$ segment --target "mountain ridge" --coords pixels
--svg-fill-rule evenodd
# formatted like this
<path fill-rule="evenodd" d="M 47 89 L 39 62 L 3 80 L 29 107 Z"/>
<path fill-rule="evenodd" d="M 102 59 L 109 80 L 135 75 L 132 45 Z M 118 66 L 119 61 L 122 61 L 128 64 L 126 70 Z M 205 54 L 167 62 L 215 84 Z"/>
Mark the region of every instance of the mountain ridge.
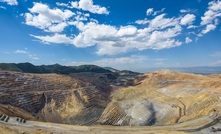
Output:
<path fill-rule="evenodd" d="M 34 73 L 45 74 L 50 73 L 63 74 L 80 73 L 84 72 L 103 73 L 113 73 L 119 75 L 137 75 L 141 74 L 141 73 L 128 70 L 119 70 L 109 67 L 102 67 L 95 65 L 88 65 L 70 66 L 64 66 L 57 63 L 56 64 L 48 65 L 34 65 L 28 62 L 24 62 L 26 63 L 0 63 L 0 70 L 14 71 L 26 73 Z"/>
<path fill-rule="evenodd" d="M 72 66 L 63 66 L 59 64 L 47 65 L 42 65 L 36 66 L 30 63 L 26 62 L 27 63 L 0 63 L 0 68 L 1 70 L 16 71 L 26 73 L 38 73 L 43 74 L 48 73 L 65 74 L 76 73 L 83 72 L 87 72 L 104 73 L 110 73 L 111 71 L 95 65 L 90 65 Z"/>

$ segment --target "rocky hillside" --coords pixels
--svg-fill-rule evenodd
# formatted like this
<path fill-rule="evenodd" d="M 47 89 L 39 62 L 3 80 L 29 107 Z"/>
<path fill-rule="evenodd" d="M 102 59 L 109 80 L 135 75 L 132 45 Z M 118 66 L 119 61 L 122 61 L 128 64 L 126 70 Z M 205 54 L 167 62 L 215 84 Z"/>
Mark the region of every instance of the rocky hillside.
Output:
<path fill-rule="evenodd" d="M 114 125 L 126 125 L 139 126 L 162 125 L 166 125 L 180 123 L 196 119 L 205 116 L 213 114 L 215 110 L 217 114 L 216 117 L 221 116 L 219 113 L 221 112 L 220 101 L 221 82 L 220 75 L 212 75 L 208 76 L 188 74 L 165 70 L 156 71 L 156 72 L 143 75 L 144 78 L 139 85 L 122 88 L 112 93 L 112 100 L 104 111 L 100 119 L 101 124 Z"/>
<path fill-rule="evenodd" d="M 152 126 L 151 130 L 153 129 L 169 131 L 170 130 L 195 131 L 210 131 L 212 125 L 216 124 L 221 118 L 221 102 L 220 98 L 221 88 L 221 74 L 207 75 L 208 76 L 183 73 L 165 70 L 161 70 L 154 72 L 140 75 L 136 75 L 131 76 L 127 74 L 123 75 L 116 75 L 116 73 L 77 73 L 65 75 L 53 74 L 35 74 L 6 71 L 0 71 L 0 115 L 6 115 L 12 118 L 17 117 L 31 121 L 37 121 L 58 123 L 88 126 L 101 125 L 120 126 L 148 126 Z M 124 129 L 129 130 L 127 127 Z"/>

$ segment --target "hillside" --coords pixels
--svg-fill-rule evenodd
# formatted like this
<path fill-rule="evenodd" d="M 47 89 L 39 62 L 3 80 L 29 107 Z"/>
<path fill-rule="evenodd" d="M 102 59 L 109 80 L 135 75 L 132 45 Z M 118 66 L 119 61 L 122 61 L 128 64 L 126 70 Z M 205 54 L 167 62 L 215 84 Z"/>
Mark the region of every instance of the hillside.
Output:
<path fill-rule="evenodd" d="M 109 133 L 113 132 L 120 133 L 125 133 L 129 132 L 134 133 L 156 132 L 163 133 L 184 133 L 188 132 L 205 133 L 209 133 L 212 129 L 219 131 L 219 122 L 221 118 L 221 75 L 219 74 L 206 76 L 166 70 L 161 70 L 153 72 L 139 75 L 133 78 L 127 75 L 124 77 L 112 73 L 95 73 L 89 72 L 69 74 L 64 75 L 58 74 L 36 74 L 6 71 L 0 71 L 0 115 L 6 115 L 10 117 L 8 121 L 0 121 L 1 126 L 0 130 L 15 132 L 17 131 L 31 133 L 33 129 L 38 133 L 67 133 L 71 131 L 78 133 L 93 133 L 100 132 Z M 16 123 L 16 116 L 26 120 L 28 123 Z M 70 124 L 74 126 L 53 124 L 48 122 L 64 124 Z M 40 128 L 41 132 L 38 131 Z"/>
<path fill-rule="evenodd" d="M 101 67 L 99 67 L 94 65 L 90 65 L 72 66 L 63 66 L 58 64 L 50 65 L 44 65 L 36 66 L 30 63 L 17 63 L 19 64 L 11 63 L 0 63 L 0 69 L 3 70 L 13 71 L 17 71 L 25 73 L 43 73 L 41 74 L 49 73 L 66 74 L 74 73 L 85 72 L 105 73 L 109 73 L 112 72 L 108 70 Z"/>

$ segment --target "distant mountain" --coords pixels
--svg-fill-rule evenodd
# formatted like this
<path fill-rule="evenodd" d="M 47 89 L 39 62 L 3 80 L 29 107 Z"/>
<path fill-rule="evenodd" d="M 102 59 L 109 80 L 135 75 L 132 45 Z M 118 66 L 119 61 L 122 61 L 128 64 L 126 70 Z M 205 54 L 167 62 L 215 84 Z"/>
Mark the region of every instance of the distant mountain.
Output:
<path fill-rule="evenodd" d="M 111 67 L 104 67 L 104 69 L 110 70 L 110 71 L 119 75 L 138 75 L 142 73 L 136 72 L 135 72 L 128 70 L 118 70 Z"/>
<path fill-rule="evenodd" d="M 200 74 L 204 75 L 215 74 L 221 74 L 221 66 L 213 66 L 215 67 L 209 66 L 200 66 L 196 67 L 180 67 L 174 68 L 176 67 L 166 68 L 155 68 L 149 69 L 146 71 L 152 72 L 158 70 L 165 69 L 177 71 L 182 72 L 189 73 Z"/>
<path fill-rule="evenodd" d="M 208 75 L 209 74 L 221 74 L 221 66 L 209 67 L 211 66 L 203 66 L 199 67 L 193 67 L 179 68 L 175 68 L 173 69 L 179 71 L 184 72 L 198 74 Z"/>
<path fill-rule="evenodd" d="M 50 73 L 65 74 L 76 73 L 83 72 L 87 72 L 104 73 L 110 73 L 111 71 L 95 65 L 90 65 L 72 66 L 63 66 L 58 64 L 50 65 L 44 65 L 36 66 L 30 63 L 17 63 L 19 64 L 11 63 L 0 63 L 0 70 L 18 71 L 20 72 L 29 73 Z"/>

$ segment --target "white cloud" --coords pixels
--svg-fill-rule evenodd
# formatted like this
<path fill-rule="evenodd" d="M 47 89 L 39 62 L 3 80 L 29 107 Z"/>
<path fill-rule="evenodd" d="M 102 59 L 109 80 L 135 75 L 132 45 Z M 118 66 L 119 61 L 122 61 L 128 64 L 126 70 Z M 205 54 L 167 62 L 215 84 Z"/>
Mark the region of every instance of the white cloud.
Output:
<path fill-rule="evenodd" d="M 130 52 L 131 51 L 141 51 L 147 49 L 158 50 L 170 48 L 179 46 L 183 43 L 189 43 L 193 41 L 189 38 L 185 38 L 187 39 L 182 42 L 177 37 L 183 32 L 183 27 L 192 28 L 198 28 L 191 24 L 195 21 L 196 17 L 192 14 L 188 14 L 183 17 L 167 17 L 165 13 L 160 14 L 156 16 L 150 20 L 145 19 L 136 21 L 135 24 L 146 24 L 146 27 L 138 27 L 131 25 L 119 26 L 119 27 L 111 25 L 105 24 L 101 24 L 96 20 L 94 19 L 88 14 L 83 13 L 78 10 L 74 13 L 69 10 L 62 10 L 58 8 L 49 8 L 49 6 L 45 4 L 39 3 L 34 3 L 33 7 L 29 9 L 30 13 L 26 13 L 26 24 L 34 26 L 42 29 L 48 32 L 54 32 L 54 34 L 44 35 L 30 35 L 33 37 L 38 39 L 44 43 L 48 44 L 52 43 L 61 44 L 70 44 L 76 47 L 83 48 L 93 46 L 97 49 L 96 54 L 101 55 L 113 55 Z M 68 4 L 61 3 L 57 3 L 57 5 L 66 7 L 70 5 L 74 8 L 85 10 L 89 10 L 95 13 L 102 14 L 105 12 L 100 12 L 100 6 L 94 5 L 92 0 L 81 0 L 78 2 L 71 2 Z M 63 32 L 64 28 L 69 26 L 76 27 L 79 33 L 77 33 L 74 35 L 67 35 Z M 155 11 L 155 13 L 151 7 L 148 12 L 153 16 L 165 10 L 164 8 L 160 11 Z M 204 34 L 213 28 L 209 26 L 202 34 Z M 84 5 L 88 2 L 88 6 Z M 93 10 L 90 8 L 94 8 Z"/>
<path fill-rule="evenodd" d="M 154 9 L 153 8 L 149 8 L 148 10 L 147 8 L 146 15 L 148 16 L 153 15 L 151 16 L 155 16 L 160 13 L 161 13 L 166 9 L 164 8 L 163 8 L 159 11 L 154 11 Z"/>
<path fill-rule="evenodd" d="M 14 51 L 15 54 L 19 54 L 26 55 L 28 57 L 33 60 L 37 60 L 40 59 L 36 56 L 38 55 L 29 54 L 31 53 L 27 51 L 27 48 L 24 49 L 26 50 L 18 50 Z"/>
<path fill-rule="evenodd" d="M 212 11 L 213 10 L 208 10 L 208 12 L 207 10 L 202 18 L 201 16 L 201 21 L 202 19 L 201 24 L 201 25 L 205 25 L 211 23 L 212 23 L 212 22 L 217 16 L 216 12 Z"/>
<path fill-rule="evenodd" d="M 157 16 L 152 20 L 151 19 L 149 26 L 150 30 L 163 29 L 169 27 L 175 26 L 178 25 L 179 21 L 179 18 L 165 18 L 166 14 L 162 14 Z"/>
<path fill-rule="evenodd" d="M 205 25 L 213 23 L 213 22 L 216 18 L 221 16 L 221 1 L 217 0 L 218 1 L 213 1 L 209 2 L 208 11 L 205 12 L 203 17 L 201 17 L 201 25 Z"/>
<path fill-rule="evenodd" d="M 177 41 L 173 38 L 179 35 L 181 31 L 181 27 L 177 25 L 173 22 L 173 19 L 169 19 L 161 18 L 162 20 L 166 20 L 166 23 L 157 19 L 158 21 L 162 23 L 158 23 L 158 26 L 152 22 L 148 28 L 140 29 L 135 28 L 137 27 L 131 26 L 126 26 L 119 28 L 113 26 L 101 24 L 98 24 L 94 22 L 91 22 L 85 25 L 81 23 L 79 30 L 81 30 L 80 34 L 75 37 L 74 39 L 74 43 L 73 44 L 78 47 L 85 47 L 97 45 L 98 50 L 96 54 L 103 55 L 112 55 L 121 53 L 125 53 L 132 50 L 136 49 L 140 50 L 149 49 L 153 49 L 158 50 L 162 49 L 169 48 L 181 45 L 181 42 Z M 157 29 L 161 29 L 159 30 L 166 29 L 163 31 L 157 31 Z M 173 24 L 169 24 L 170 21 Z M 176 21 L 177 23 L 178 25 L 178 21 Z M 170 28 L 166 28 L 169 27 L 170 25 Z M 100 31 L 98 32 L 95 31 Z"/>
<path fill-rule="evenodd" d="M 149 8 L 148 10 L 147 8 L 146 15 L 148 16 L 152 14 L 154 10 L 152 9 L 154 8 Z"/>
<path fill-rule="evenodd" d="M 25 16 L 26 22 L 25 22 L 27 25 L 34 26 L 38 28 L 42 29 L 45 31 L 55 32 L 59 32 L 63 31 L 63 29 L 68 25 L 65 25 L 65 22 L 69 19 L 75 14 L 69 10 L 65 10 L 63 11 L 57 8 L 51 9 L 48 5 L 40 3 L 34 3 L 34 5 L 33 7 L 29 9 L 30 13 L 26 13 Z"/>
<path fill-rule="evenodd" d="M 33 60 L 39 60 L 39 58 L 35 55 L 30 54 L 28 55 L 30 59 L 31 58 Z"/>
<path fill-rule="evenodd" d="M 68 26 L 68 24 L 64 22 L 58 24 L 52 25 L 48 28 L 49 31 L 54 32 L 61 32 L 65 29 L 64 28 Z"/>
<path fill-rule="evenodd" d="M 49 43 L 54 43 L 61 44 L 59 43 L 68 44 L 72 44 L 73 42 L 73 40 L 72 39 L 67 37 L 66 35 L 62 34 L 55 34 L 51 36 L 47 35 L 48 36 L 42 36 L 30 35 L 40 40 L 44 43 L 48 44 Z"/>
<path fill-rule="evenodd" d="M 142 20 L 138 20 L 134 22 L 137 24 L 144 25 L 144 24 L 148 24 L 150 21 L 151 20 L 147 20 L 146 18 Z"/>
<path fill-rule="evenodd" d="M 204 30 L 202 30 L 200 34 L 197 36 L 201 37 L 205 34 L 211 31 L 216 29 L 216 28 L 219 23 L 219 17 L 221 17 L 221 2 L 220 0 L 214 1 L 216 0 L 209 2 L 208 6 L 208 10 L 203 14 L 205 15 L 201 17 L 201 26 L 206 26 Z"/>
<path fill-rule="evenodd" d="M 71 7 L 74 8 L 80 9 L 91 12 L 91 13 L 100 14 L 109 14 L 109 11 L 104 7 L 102 7 L 98 5 L 94 5 L 92 0 L 81 0 L 78 2 L 75 1 L 75 2 L 72 1 L 71 3 Z"/>
<path fill-rule="evenodd" d="M 192 14 L 188 14 L 186 15 L 182 18 L 180 22 L 182 26 L 183 25 L 188 25 L 193 23 L 193 21 L 195 21 L 196 16 Z"/>
<path fill-rule="evenodd" d="M 68 25 L 74 25 L 79 30 L 79 34 L 73 37 L 69 37 L 64 34 L 57 34 L 50 36 L 49 35 L 45 36 L 41 36 L 31 35 L 40 40 L 45 43 L 56 43 L 71 44 L 77 47 L 81 47 L 82 48 L 92 46 L 96 46 L 98 55 L 114 55 L 122 53 L 126 53 L 130 51 L 139 50 L 151 49 L 158 50 L 179 46 L 183 43 L 175 39 L 179 34 L 180 36 L 182 29 L 180 25 L 179 27 L 180 18 L 166 18 L 164 13 L 161 15 L 157 16 L 152 20 L 150 20 L 148 27 L 141 29 L 136 28 L 136 27 L 131 25 L 118 27 L 113 26 L 104 24 L 100 24 L 96 21 L 85 23 L 78 21 L 69 22 Z"/>
<path fill-rule="evenodd" d="M 137 28 L 133 26 L 124 26 L 126 27 L 122 27 L 118 30 L 117 35 L 122 36 L 120 37 L 127 36 L 132 36 L 136 34 L 137 32 Z"/>
<path fill-rule="evenodd" d="M 221 10 L 221 1 L 219 0 L 215 1 L 213 1 L 209 2 L 209 7 L 210 5 L 209 9 L 216 11 Z"/>
<path fill-rule="evenodd" d="M 184 10 L 186 9 L 181 9 L 180 11 L 181 13 L 185 13 L 190 12 L 190 9 Z"/>
<path fill-rule="evenodd" d="M 194 29 L 198 27 L 199 26 L 190 25 L 186 28 L 189 29 Z"/>
<path fill-rule="evenodd" d="M 57 2 L 56 3 L 57 6 L 69 7 L 69 4 Z"/>
<path fill-rule="evenodd" d="M 18 5 L 18 4 L 17 0 L 0 0 L 0 2 L 5 2 L 9 5 Z"/>
<path fill-rule="evenodd" d="M 150 36 L 149 41 L 148 41 L 152 48 L 155 49 L 159 50 L 163 48 L 169 48 L 173 46 L 173 45 L 175 46 L 180 44 L 179 42 L 175 43 L 175 40 L 172 38 L 175 37 L 180 34 L 181 28 L 180 26 L 175 26 L 177 27 L 166 29 L 168 30 L 162 31 L 154 31 Z M 164 42 L 164 44 L 160 45 L 160 44 Z M 157 45 L 154 45 L 155 44 Z"/>
<path fill-rule="evenodd" d="M 154 11 L 154 9 L 153 8 L 149 8 L 148 10 L 147 8 L 146 15 L 148 16 L 153 15 L 151 16 L 155 16 L 160 13 L 161 13 L 166 9 L 164 8 L 163 8 L 159 11 Z"/>
<path fill-rule="evenodd" d="M 6 7 L 2 6 L 0 6 L 0 9 L 5 9 L 6 11 Z"/>
<path fill-rule="evenodd" d="M 188 37 L 186 37 L 185 42 L 187 44 L 191 43 L 192 41 L 193 40 Z"/>
<path fill-rule="evenodd" d="M 24 50 L 16 50 L 15 53 L 20 54 L 27 54 L 28 52 Z"/>
<path fill-rule="evenodd" d="M 206 26 L 206 29 L 205 29 L 200 33 L 205 34 L 213 30 L 215 30 L 216 26 L 212 24 L 210 24 Z"/>
<path fill-rule="evenodd" d="M 159 11 L 155 11 L 153 14 L 153 16 L 157 15 L 157 14 L 161 13 L 166 9 L 164 8 L 163 8 Z"/>

